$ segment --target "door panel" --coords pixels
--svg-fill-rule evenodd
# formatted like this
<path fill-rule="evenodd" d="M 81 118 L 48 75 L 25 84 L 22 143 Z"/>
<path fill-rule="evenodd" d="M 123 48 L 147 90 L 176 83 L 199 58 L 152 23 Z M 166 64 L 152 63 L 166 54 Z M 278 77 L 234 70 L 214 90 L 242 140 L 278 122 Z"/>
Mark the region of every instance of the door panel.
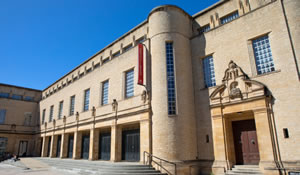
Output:
<path fill-rule="evenodd" d="M 61 147 L 61 135 L 59 135 L 57 141 L 57 146 L 56 157 L 60 157 Z"/>
<path fill-rule="evenodd" d="M 140 159 L 140 131 L 139 129 L 137 130 L 133 130 L 123 131 L 122 136 L 122 160 L 131 161 L 139 161 Z"/>
<path fill-rule="evenodd" d="M 90 142 L 89 135 L 83 135 L 82 138 L 82 146 L 81 157 L 84 159 L 88 159 L 89 157 L 89 144 Z"/>
<path fill-rule="evenodd" d="M 257 165 L 258 164 L 260 159 L 256 132 L 255 124 L 254 120 L 242 120 L 244 121 L 240 121 L 232 122 L 233 132 L 234 138 L 234 142 L 236 158 L 236 163 L 239 164 L 253 164 Z"/>
<path fill-rule="evenodd" d="M 27 153 L 27 151 L 28 141 L 20 141 L 19 144 L 19 149 L 18 156 L 23 157 L 25 157 Z"/>
<path fill-rule="evenodd" d="M 99 143 L 99 159 L 102 160 L 110 160 L 111 143 L 111 133 L 102 133 L 100 134 Z"/>
<path fill-rule="evenodd" d="M 72 135 L 69 136 L 68 147 L 68 158 L 72 158 L 73 156 L 73 150 L 74 136 Z"/>
<path fill-rule="evenodd" d="M 51 141 L 52 141 L 51 138 L 53 137 L 49 137 L 48 145 L 47 156 L 48 158 L 50 155 Z"/>

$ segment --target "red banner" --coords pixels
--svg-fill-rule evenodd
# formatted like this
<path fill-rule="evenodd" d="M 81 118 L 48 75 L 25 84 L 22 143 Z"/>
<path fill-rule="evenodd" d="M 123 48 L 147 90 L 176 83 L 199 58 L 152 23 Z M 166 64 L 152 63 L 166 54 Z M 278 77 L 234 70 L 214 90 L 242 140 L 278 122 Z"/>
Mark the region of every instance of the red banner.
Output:
<path fill-rule="evenodd" d="M 143 68 L 143 44 L 139 44 L 138 47 L 138 83 L 139 85 L 143 85 L 143 71 L 144 73 Z"/>

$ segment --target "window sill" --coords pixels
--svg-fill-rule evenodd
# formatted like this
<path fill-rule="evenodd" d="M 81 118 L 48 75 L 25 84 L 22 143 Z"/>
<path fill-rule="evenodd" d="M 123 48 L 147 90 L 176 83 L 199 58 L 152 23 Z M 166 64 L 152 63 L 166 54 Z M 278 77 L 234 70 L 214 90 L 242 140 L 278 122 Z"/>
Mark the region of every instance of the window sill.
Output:
<path fill-rule="evenodd" d="M 251 78 L 250 76 L 250 80 L 252 78 L 258 78 L 264 76 L 273 74 L 281 72 L 280 68 L 279 70 L 277 70 L 270 72 L 262 74 L 252 76 Z"/>

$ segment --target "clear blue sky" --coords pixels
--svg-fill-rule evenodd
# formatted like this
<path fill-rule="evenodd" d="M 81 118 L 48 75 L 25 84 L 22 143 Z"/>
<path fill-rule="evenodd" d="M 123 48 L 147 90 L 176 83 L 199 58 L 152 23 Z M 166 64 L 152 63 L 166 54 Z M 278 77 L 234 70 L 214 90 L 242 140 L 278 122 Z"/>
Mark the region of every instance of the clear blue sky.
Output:
<path fill-rule="evenodd" d="M 9 84 L 42 90 L 70 71 L 84 61 L 110 43 L 146 19 L 148 14 L 154 7 L 164 4 L 173 4 L 182 8 L 187 12 L 192 15 L 213 4 L 219 0 L 176 0 L 172 1 L 162 0 L 102 0 L 0 0 L 0 83 Z"/>

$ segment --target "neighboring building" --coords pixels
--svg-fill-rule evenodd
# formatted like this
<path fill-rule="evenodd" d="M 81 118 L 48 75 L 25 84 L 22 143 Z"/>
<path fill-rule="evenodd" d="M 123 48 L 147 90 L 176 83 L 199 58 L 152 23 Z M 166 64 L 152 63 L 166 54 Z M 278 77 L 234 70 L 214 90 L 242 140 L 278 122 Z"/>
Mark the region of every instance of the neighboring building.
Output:
<path fill-rule="evenodd" d="M 170 5 L 159 6 L 151 11 L 147 20 L 125 34 L 45 89 L 40 102 L 40 130 L 38 134 L 42 144 L 41 156 L 79 159 L 121 161 L 143 161 L 145 151 L 161 158 L 177 164 L 177 174 L 222 174 L 231 170 L 234 165 L 259 165 L 259 170 L 265 174 L 277 174 L 300 170 L 300 131 L 299 127 L 300 99 L 299 73 L 300 35 L 299 28 L 300 0 L 225 0 L 218 3 L 192 16 L 178 7 Z M 137 85 L 138 77 L 138 43 L 143 43 L 145 49 L 144 74 L 145 86 Z M 174 166 L 167 165 L 167 170 L 174 171 Z"/>
<path fill-rule="evenodd" d="M 39 102 L 41 99 L 42 91 L 33 89 L 26 88 L 4 84 L 0 84 L 0 159 L 5 153 L 9 153 L 21 156 L 32 156 L 36 155 L 37 146 L 40 147 L 40 142 L 37 142 L 39 138 L 37 134 L 39 130 L 40 121 L 39 120 Z"/>

